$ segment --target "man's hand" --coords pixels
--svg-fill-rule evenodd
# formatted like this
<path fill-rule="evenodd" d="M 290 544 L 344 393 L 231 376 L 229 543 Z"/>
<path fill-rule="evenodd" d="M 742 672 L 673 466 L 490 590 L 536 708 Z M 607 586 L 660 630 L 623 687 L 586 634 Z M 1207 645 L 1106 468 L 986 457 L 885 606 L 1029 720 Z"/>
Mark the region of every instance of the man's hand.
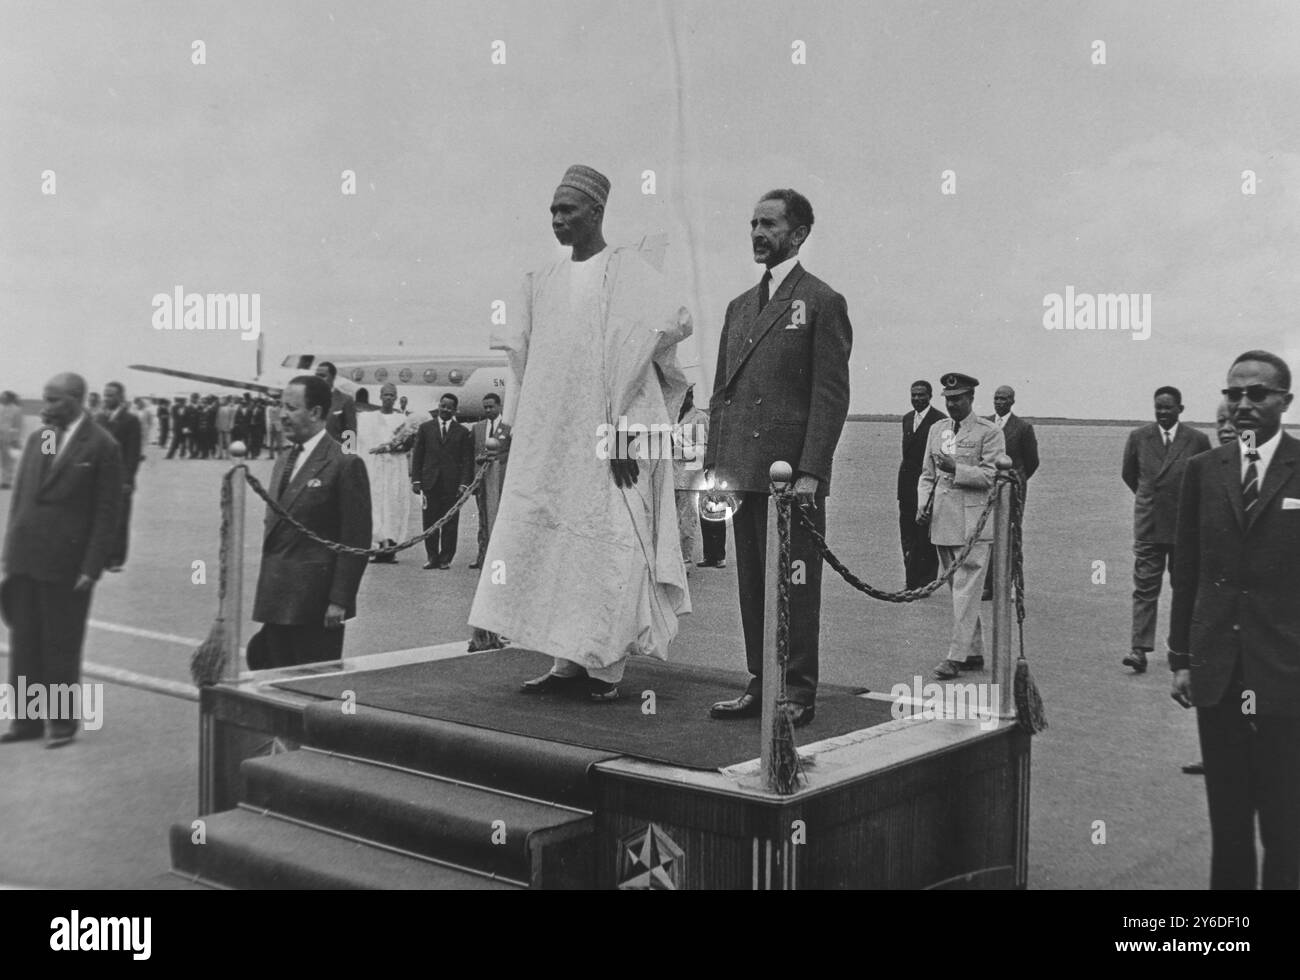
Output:
<path fill-rule="evenodd" d="M 945 454 L 941 454 L 935 458 L 935 464 L 938 469 L 947 473 L 955 473 L 956 465 L 954 460 L 949 456 Z"/>
<path fill-rule="evenodd" d="M 411 486 L 413 493 L 418 495 L 422 492 L 421 481 L 412 481 Z"/>
<path fill-rule="evenodd" d="M 1190 670 L 1186 669 L 1173 671 L 1171 697 L 1179 704 L 1185 708 L 1192 708 L 1191 698 Z"/>
<path fill-rule="evenodd" d="M 927 526 L 930 522 L 930 515 L 923 511 L 918 511 L 914 522 L 919 526 Z"/>
<path fill-rule="evenodd" d="M 93 587 L 95 580 L 86 574 L 79 574 L 78 578 L 74 586 L 74 592 L 89 592 Z"/>
<path fill-rule="evenodd" d="M 344 607 L 336 603 L 330 603 L 327 608 L 324 620 L 324 628 L 329 629 L 334 629 L 341 628 L 344 623 L 345 611 Z"/>
<path fill-rule="evenodd" d="M 458 487 L 458 495 L 463 495 L 468 488 L 469 484 L 460 484 Z"/>
<path fill-rule="evenodd" d="M 612 472 L 617 486 L 624 489 L 634 487 L 639 475 L 639 466 L 635 459 L 615 459 L 610 460 Z"/>
<path fill-rule="evenodd" d="M 805 474 L 798 477 L 795 482 L 793 490 L 798 504 L 807 507 L 815 507 L 815 497 L 820 482 L 817 477 Z"/>

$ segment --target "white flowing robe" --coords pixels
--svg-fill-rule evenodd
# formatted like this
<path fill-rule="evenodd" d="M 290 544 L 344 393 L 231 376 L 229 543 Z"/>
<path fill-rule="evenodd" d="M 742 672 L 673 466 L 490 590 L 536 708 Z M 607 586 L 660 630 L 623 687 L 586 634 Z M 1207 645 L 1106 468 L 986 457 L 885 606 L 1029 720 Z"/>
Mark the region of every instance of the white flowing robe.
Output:
<path fill-rule="evenodd" d="M 511 312 L 508 334 L 493 338 L 493 348 L 507 350 L 513 377 L 507 393 L 506 417 L 513 420 L 510 455 L 501 500 L 469 620 L 471 626 L 507 636 L 512 644 L 573 662 L 587 669 L 605 669 L 633 653 L 662 659 L 677 630 L 677 617 L 690 612 L 690 600 L 679 548 L 671 458 L 640 459 L 637 485 L 623 490 L 615 484 L 603 436 L 624 417 L 631 423 L 669 426 L 676 418 L 687 383 L 674 355 L 677 343 L 692 332 L 687 310 L 667 300 L 665 279 L 636 248 L 606 249 L 578 268 L 566 258 L 526 278 L 522 307 Z"/>
<path fill-rule="evenodd" d="M 404 541 L 408 533 L 409 516 L 414 496 L 411 491 L 411 479 L 409 475 L 409 453 L 370 453 L 372 449 L 392 440 L 399 427 L 408 420 L 406 415 L 397 411 L 386 414 L 381 411 L 358 413 L 357 426 L 358 453 L 366 463 L 370 479 L 372 502 L 373 538 L 376 543 L 387 540 Z"/>

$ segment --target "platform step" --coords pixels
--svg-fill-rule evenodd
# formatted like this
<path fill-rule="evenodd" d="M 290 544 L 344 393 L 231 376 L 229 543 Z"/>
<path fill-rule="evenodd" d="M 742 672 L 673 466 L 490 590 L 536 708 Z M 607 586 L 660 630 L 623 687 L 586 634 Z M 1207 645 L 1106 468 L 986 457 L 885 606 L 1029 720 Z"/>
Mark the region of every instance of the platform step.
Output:
<path fill-rule="evenodd" d="M 248 760 L 242 764 L 243 800 L 254 809 L 264 809 L 381 844 L 542 887 L 579 888 L 593 886 L 591 855 L 595 824 L 590 814 L 423 774 L 308 749 Z"/>
<path fill-rule="evenodd" d="M 270 815 L 239 809 L 210 815 L 204 818 L 205 844 L 192 843 L 194 831 L 189 824 L 175 824 L 170 831 L 173 872 L 223 886 L 242 889 L 518 889 L 520 885 L 475 874 L 354 841 Z"/>
<path fill-rule="evenodd" d="M 614 758 L 617 754 L 360 705 L 354 714 L 344 714 L 338 701 L 311 704 L 304 709 L 304 743 L 317 748 L 396 765 L 533 798 L 589 810 L 595 805 L 587 772 L 594 763 Z"/>

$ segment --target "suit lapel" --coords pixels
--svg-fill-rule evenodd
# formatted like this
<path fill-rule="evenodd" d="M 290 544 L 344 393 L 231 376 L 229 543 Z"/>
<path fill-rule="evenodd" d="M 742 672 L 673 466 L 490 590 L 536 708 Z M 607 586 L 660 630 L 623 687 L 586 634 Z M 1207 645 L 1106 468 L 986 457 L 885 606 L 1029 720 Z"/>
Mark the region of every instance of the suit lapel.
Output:
<path fill-rule="evenodd" d="M 1158 475 L 1162 475 L 1172 464 L 1182 456 L 1189 447 L 1193 437 L 1191 431 L 1184 425 L 1180 424 L 1178 432 L 1166 451 L 1163 446 L 1163 435 L 1157 432 L 1156 437 L 1158 441 L 1158 450 L 1164 451 L 1162 464 Z"/>
<path fill-rule="evenodd" d="M 293 476 L 284 496 L 279 502 L 285 510 L 289 510 L 305 486 L 329 461 L 332 437 L 326 434 L 320 441 L 303 464 L 296 476 Z"/>
<path fill-rule="evenodd" d="M 755 319 L 736 361 L 729 374 L 728 383 L 732 379 L 778 320 L 790 308 L 794 290 L 803 273 L 801 265 L 796 263 L 782 282 L 779 288 Z M 757 286 L 754 291 L 754 308 L 757 309 Z"/>
<path fill-rule="evenodd" d="M 82 448 L 89 437 L 88 425 L 97 425 L 88 414 L 83 414 L 82 419 L 75 432 L 68 439 L 67 443 L 57 452 L 45 476 L 42 486 L 47 487 L 57 479 L 60 474 L 70 466 L 74 458 L 81 455 Z"/>
<path fill-rule="evenodd" d="M 1249 516 L 1247 530 L 1254 524 L 1281 487 L 1290 480 L 1296 471 L 1296 465 L 1300 452 L 1297 448 L 1300 444 L 1283 433 L 1282 438 L 1266 471 L 1256 506 Z"/>
<path fill-rule="evenodd" d="M 1230 506 L 1239 528 L 1243 530 L 1247 527 L 1242 496 L 1240 443 L 1234 446 L 1233 451 L 1222 459 L 1224 478 L 1224 489 Z"/>

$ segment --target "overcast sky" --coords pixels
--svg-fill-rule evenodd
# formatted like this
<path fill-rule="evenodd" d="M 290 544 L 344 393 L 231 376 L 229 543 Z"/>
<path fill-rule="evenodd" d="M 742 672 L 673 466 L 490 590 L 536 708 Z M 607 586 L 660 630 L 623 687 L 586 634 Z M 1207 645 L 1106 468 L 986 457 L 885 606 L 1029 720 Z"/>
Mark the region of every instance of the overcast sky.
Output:
<path fill-rule="evenodd" d="M 1155 386 L 1181 386 L 1190 418 L 1211 419 L 1230 359 L 1249 347 L 1273 348 L 1300 370 L 1300 3 L 1251 3 L 689 2 L 226 2 L 0 3 L 0 384 L 30 397 L 53 371 L 79 369 L 96 385 L 118 376 L 134 391 L 173 391 L 172 382 L 125 370 L 138 361 L 251 377 L 254 348 L 236 333 L 156 332 L 151 298 L 171 291 L 259 293 L 269 355 L 370 342 L 433 351 L 486 349 L 492 300 L 512 298 L 524 271 L 559 254 L 547 224 L 550 195 L 568 163 L 589 163 L 613 180 L 605 233 L 614 244 L 666 230 L 698 335 L 686 356 L 709 382 L 725 303 L 758 280 L 746 237 L 754 200 L 772 186 L 794 186 L 812 199 L 817 218 L 803 264 L 846 296 L 854 331 L 852 410 L 904 412 L 909 381 L 958 369 L 981 379 L 976 408 L 990 412 L 993 386 L 1015 384 L 1024 414 L 1146 418 Z M 1045 330 L 1043 299 L 1070 286 L 1080 293 L 1150 293 L 1151 335 Z M 341 194 L 342 171 L 356 171 L 357 194 Z M 1257 174 L 1257 194 L 1242 194 L 1244 170 Z M 644 170 L 655 171 L 657 194 L 642 194 Z M 955 172 L 956 194 L 941 194 L 943 171 Z M 55 171 L 57 194 L 41 193 L 45 170 Z M 793 42 L 806 44 L 806 64 L 792 64 Z M 505 42 L 505 64 L 492 64 L 493 41 Z M 194 41 L 204 42 L 206 64 L 192 63 Z M 1093 64 L 1096 40 L 1105 41 L 1105 65 Z"/>

